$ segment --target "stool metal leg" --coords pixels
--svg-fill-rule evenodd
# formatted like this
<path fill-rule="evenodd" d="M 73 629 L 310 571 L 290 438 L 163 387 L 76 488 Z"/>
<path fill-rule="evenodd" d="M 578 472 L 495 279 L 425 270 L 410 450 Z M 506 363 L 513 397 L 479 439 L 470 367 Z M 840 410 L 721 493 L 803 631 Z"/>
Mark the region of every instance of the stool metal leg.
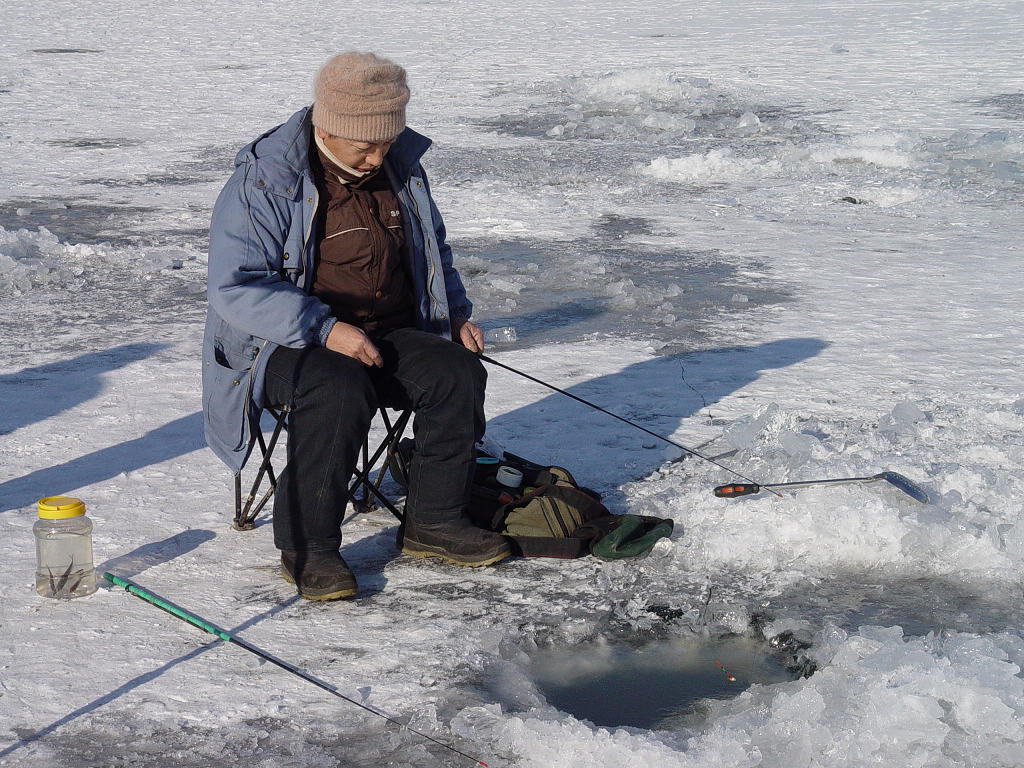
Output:
<path fill-rule="evenodd" d="M 276 417 L 276 424 L 269 443 L 265 442 L 261 431 L 257 431 L 257 439 L 263 457 L 250 491 L 243 504 L 241 493 L 241 472 L 235 475 L 235 515 L 232 526 L 237 530 L 252 530 L 255 526 L 255 519 L 274 493 L 277 480 L 271 464 L 271 458 L 279 437 L 285 425 L 288 409 L 282 407 L 278 412 L 268 408 Z M 265 473 L 270 481 L 269 487 L 260 500 L 253 506 Z"/>
<path fill-rule="evenodd" d="M 358 513 L 372 511 L 375 500 L 385 507 L 400 521 L 404 521 L 404 515 L 380 490 L 389 463 L 396 454 L 397 446 L 412 415 L 412 410 L 403 411 L 393 424 L 385 409 L 381 406 L 380 413 L 386 429 L 386 436 L 371 457 L 367 441 L 362 448 L 362 465 L 354 470 L 355 479 L 349 486 L 349 497 Z M 234 478 L 235 514 L 232 526 L 237 530 L 252 530 L 255 526 L 255 519 L 273 496 L 276 489 L 277 479 L 271 463 L 272 456 L 281 433 L 285 428 L 288 409 L 284 407 L 279 409 L 266 409 L 277 419 L 270 441 L 265 441 L 261 431 L 257 432 L 256 437 L 262 455 L 262 459 L 248 495 L 243 500 L 241 474 L 237 473 Z M 380 459 L 385 454 L 384 463 L 376 478 L 371 481 L 369 474 Z M 257 495 L 265 475 L 269 481 L 269 486 L 257 502 Z M 356 498 L 361 485 L 363 498 Z"/>
<path fill-rule="evenodd" d="M 366 479 L 366 474 L 372 465 L 369 460 L 369 436 L 367 435 L 363 442 L 361 449 L 363 474 L 357 474 L 357 477 L 362 478 L 361 489 L 360 493 L 359 482 L 350 491 L 349 495 L 352 503 L 357 513 L 365 513 L 371 511 L 372 507 L 372 503 L 370 497 L 369 483 Z M 384 409 L 380 408 L 381 413 L 384 413 Z M 356 472 L 360 472 L 357 467 Z"/>
<path fill-rule="evenodd" d="M 367 459 L 365 454 L 362 468 L 355 469 L 356 478 L 350 487 L 350 496 L 354 497 L 359 488 L 363 489 L 364 499 L 352 501 L 357 514 L 371 511 L 374 505 L 371 496 L 391 512 L 400 522 L 404 521 L 404 514 L 383 493 L 380 488 L 388 468 L 388 463 L 397 451 L 397 446 L 412 415 L 412 410 L 404 410 L 393 424 L 382 406 L 380 412 L 387 434 L 372 456 Z M 372 482 L 369 477 L 370 472 L 384 453 L 386 457 L 376 477 Z M 364 443 L 364 451 L 368 451 L 367 443 Z"/>

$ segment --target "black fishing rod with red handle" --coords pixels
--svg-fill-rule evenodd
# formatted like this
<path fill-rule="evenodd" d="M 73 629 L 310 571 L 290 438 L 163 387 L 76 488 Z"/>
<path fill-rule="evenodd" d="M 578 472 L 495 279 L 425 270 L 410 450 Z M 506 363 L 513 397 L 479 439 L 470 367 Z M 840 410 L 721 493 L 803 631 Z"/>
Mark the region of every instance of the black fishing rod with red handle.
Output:
<path fill-rule="evenodd" d="M 718 486 L 714 490 L 714 496 L 725 498 L 734 498 L 747 495 L 753 495 L 766 490 L 781 498 L 782 494 L 775 489 L 801 487 L 815 485 L 831 485 L 853 483 L 866 483 L 883 480 L 921 503 L 929 503 L 929 496 L 921 487 L 901 474 L 889 470 L 872 476 L 788 482 L 767 484 L 759 483 L 735 470 L 699 452 L 603 408 L 587 400 L 482 354 L 478 356 L 485 362 L 504 369 L 568 397 L 644 432 L 677 448 L 688 454 L 719 467 L 746 482 Z"/>
<path fill-rule="evenodd" d="M 568 397 L 644 432 L 681 450 L 686 453 L 718 467 L 747 482 L 750 486 L 742 486 L 771 490 L 771 486 L 759 483 L 737 471 L 697 451 L 603 408 L 587 400 L 482 354 L 479 354 L 480 359 L 490 364 L 504 369 Z"/>

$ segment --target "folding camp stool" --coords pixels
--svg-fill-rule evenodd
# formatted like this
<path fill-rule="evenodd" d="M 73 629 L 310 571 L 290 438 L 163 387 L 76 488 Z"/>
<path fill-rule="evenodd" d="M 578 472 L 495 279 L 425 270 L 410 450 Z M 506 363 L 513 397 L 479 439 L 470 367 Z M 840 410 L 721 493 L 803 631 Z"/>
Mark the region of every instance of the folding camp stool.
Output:
<path fill-rule="evenodd" d="M 354 471 L 346 502 L 352 501 L 357 513 L 370 512 L 375 506 L 375 500 L 385 507 L 400 521 L 404 521 L 404 515 L 383 493 L 380 488 L 392 461 L 398 462 L 404 475 L 408 473 L 397 447 L 412 414 L 412 409 L 402 410 L 393 422 L 386 407 L 380 406 L 379 413 L 386 431 L 385 436 L 371 456 L 369 448 L 369 433 L 363 443 L 361 460 Z M 287 417 L 290 409 L 286 406 L 265 409 L 275 418 L 275 425 L 269 441 L 265 440 L 261 429 L 257 429 L 256 436 L 262 459 L 254 481 L 248 494 L 243 501 L 241 471 L 234 475 L 235 503 L 235 514 L 232 526 L 237 530 L 252 530 L 255 526 L 255 520 L 275 492 L 277 481 L 271 462 L 274 450 L 282 431 L 286 429 Z M 384 461 L 375 479 L 370 480 L 370 473 L 383 455 Z M 269 481 L 269 486 L 257 502 L 258 495 L 265 475 Z"/>

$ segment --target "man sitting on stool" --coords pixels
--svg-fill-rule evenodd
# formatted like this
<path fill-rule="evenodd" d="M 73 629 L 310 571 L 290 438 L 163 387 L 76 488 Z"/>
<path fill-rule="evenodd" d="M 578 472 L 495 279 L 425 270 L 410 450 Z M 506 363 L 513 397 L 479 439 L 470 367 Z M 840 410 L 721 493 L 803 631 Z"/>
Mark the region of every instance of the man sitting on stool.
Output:
<path fill-rule="evenodd" d="M 281 550 L 282 574 L 306 599 L 327 600 L 355 595 L 356 580 L 339 552 L 344 505 L 357 456 L 379 404 L 414 410 L 415 451 L 409 471 L 409 490 L 397 543 L 404 553 L 467 566 L 491 565 L 512 554 L 505 537 L 473 526 L 466 513 L 474 465 L 473 445 L 483 436 L 486 374 L 477 355 L 483 351 L 483 332 L 469 320 L 471 309 L 420 161 L 431 141 L 404 125 L 409 92 L 403 68 L 374 54 L 350 52 L 330 58 L 315 79 L 315 102 L 248 145 L 237 155 L 235 171 L 218 198 L 211 221 L 207 318 L 203 372 L 205 433 L 212 450 L 237 473 L 250 453 L 263 406 L 288 407 L 288 464 L 278 479 L 273 516 L 275 545 Z"/>

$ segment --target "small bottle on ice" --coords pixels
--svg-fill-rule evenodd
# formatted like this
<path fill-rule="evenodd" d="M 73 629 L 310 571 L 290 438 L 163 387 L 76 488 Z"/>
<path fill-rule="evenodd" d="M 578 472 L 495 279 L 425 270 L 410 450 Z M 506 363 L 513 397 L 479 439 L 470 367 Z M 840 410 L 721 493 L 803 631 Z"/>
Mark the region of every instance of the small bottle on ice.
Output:
<path fill-rule="evenodd" d="M 60 599 L 68 599 L 92 594 L 98 589 L 93 562 L 92 535 L 93 524 L 85 514 L 85 504 L 77 498 L 59 496 L 44 498 L 38 501 L 38 518 L 33 527 L 37 553 L 36 590 L 41 596 Z"/>

